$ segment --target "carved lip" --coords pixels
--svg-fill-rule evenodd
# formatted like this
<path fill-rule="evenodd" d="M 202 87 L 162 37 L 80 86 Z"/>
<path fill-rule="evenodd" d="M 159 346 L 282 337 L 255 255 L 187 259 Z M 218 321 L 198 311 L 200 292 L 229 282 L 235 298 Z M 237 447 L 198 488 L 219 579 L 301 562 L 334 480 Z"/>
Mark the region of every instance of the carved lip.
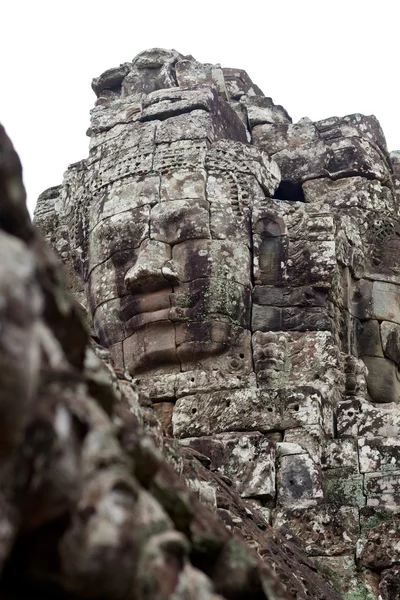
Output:
<path fill-rule="evenodd" d="M 169 320 L 169 313 L 171 309 L 168 308 L 150 312 L 145 312 L 138 314 L 134 316 L 125 323 L 125 328 L 126 332 L 130 335 L 141 328 L 151 323 Z"/>
<path fill-rule="evenodd" d="M 170 297 L 172 293 L 172 289 L 166 289 L 156 292 L 139 294 L 132 296 L 127 296 L 121 299 L 121 319 L 127 323 L 136 317 L 147 315 L 148 323 L 152 320 L 158 320 L 162 313 L 170 310 L 171 304 Z"/>

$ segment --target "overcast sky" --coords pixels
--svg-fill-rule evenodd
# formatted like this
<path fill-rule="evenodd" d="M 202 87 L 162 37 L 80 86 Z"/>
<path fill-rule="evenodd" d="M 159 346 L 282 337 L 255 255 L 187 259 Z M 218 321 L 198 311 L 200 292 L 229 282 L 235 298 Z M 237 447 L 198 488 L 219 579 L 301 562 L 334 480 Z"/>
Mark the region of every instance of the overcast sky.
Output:
<path fill-rule="evenodd" d="M 382 124 L 390 150 L 400 149 L 399 88 L 399 52 L 398 33 L 400 10 L 400 0 L 338 0 L 331 2 L 324 0 L 185 0 L 95 0 L 1 0 L 0 66 L 1 70 L 0 118 L 21 157 L 29 207 L 32 212 L 39 193 L 48 187 L 61 183 L 63 174 L 69 164 L 87 156 L 89 111 L 96 99 L 90 87 L 91 79 L 109 68 L 130 60 L 142 50 L 155 46 L 175 49 L 184 54 L 192 54 L 197 60 L 246 69 L 253 80 L 265 93 L 287 109 L 295 122 L 305 115 L 314 120 L 357 112 L 376 115 Z"/>

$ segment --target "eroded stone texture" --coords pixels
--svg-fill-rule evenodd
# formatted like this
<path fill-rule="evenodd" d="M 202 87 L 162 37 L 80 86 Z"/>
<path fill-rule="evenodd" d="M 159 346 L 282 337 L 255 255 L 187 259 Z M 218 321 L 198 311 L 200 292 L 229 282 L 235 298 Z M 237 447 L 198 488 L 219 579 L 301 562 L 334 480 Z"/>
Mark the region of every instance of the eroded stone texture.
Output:
<path fill-rule="evenodd" d="M 74 295 L 89 309 L 92 336 L 109 350 L 115 369 L 133 378 L 142 404 L 153 406 L 166 436 L 179 439 L 164 441 L 193 492 L 233 531 L 239 530 L 263 558 L 275 565 L 272 538 L 267 547 L 254 532 L 265 516 L 290 539 L 300 539 L 309 555 L 317 556 L 343 598 L 377 599 L 380 593 L 390 598 L 397 584 L 396 557 L 375 563 L 371 557 L 374 540 L 360 533 L 364 511 L 377 510 L 396 516 L 400 502 L 400 468 L 397 437 L 400 431 L 400 293 L 400 185 L 398 152 L 389 155 L 380 125 L 374 116 L 353 115 L 314 122 L 305 118 L 294 124 L 285 110 L 263 94 L 244 71 L 206 64 L 172 50 L 152 49 L 93 80 L 97 101 L 91 116 L 89 158 L 69 167 L 61 187 L 44 192 L 37 203 L 36 220 L 66 266 Z M 296 598 L 332 597 L 296 570 L 296 585 L 285 569 L 276 572 L 287 581 L 286 592 Z M 170 542 L 180 558 L 174 577 L 184 591 L 202 580 L 188 564 L 184 541 Z M 171 546 L 161 537 L 149 546 L 140 568 L 154 573 L 154 552 L 164 566 L 164 549 Z M 387 549 L 397 543 L 396 527 L 382 529 Z M 226 589 L 227 596 L 248 577 L 239 569 Z M 154 574 L 154 597 L 168 593 Z M 245 505 L 252 512 L 253 528 L 247 529 Z M 174 512 L 173 523 L 186 519 Z M 184 515 L 191 511 L 182 499 Z"/>
<path fill-rule="evenodd" d="M 317 571 L 313 562 L 268 524 L 261 501 L 242 498 L 226 475 L 211 472 L 209 459 L 194 449 L 181 447 L 177 441 L 163 438 L 162 427 L 150 400 L 140 395 L 128 372 L 114 365 L 111 351 L 89 340 L 82 309 L 66 290 L 60 265 L 27 219 L 18 160 L 2 128 L 0 132 L 0 228 L 1 278 L 0 295 L 3 323 L 0 333 L 1 421 L 2 431 L 0 449 L 0 597 L 14 600 L 36 596 L 74 600 L 92 598 L 101 599 L 217 600 L 243 598 L 287 600 L 325 597 L 335 600 L 341 598 Z M 260 434 L 232 438 L 234 459 L 232 465 L 239 475 L 248 472 L 247 458 L 270 452 L 269 495 L 273 496 L 274 443 Z M 258 491 L 261 497 L 266 496 L 265 467 L 257 476 L 257 465 L 253 466 L 243 497 Z M 161 414 L 165 433 L 168 409 Z M 300 592 L 295 591 L 299 577 L 302 583 Z"/>

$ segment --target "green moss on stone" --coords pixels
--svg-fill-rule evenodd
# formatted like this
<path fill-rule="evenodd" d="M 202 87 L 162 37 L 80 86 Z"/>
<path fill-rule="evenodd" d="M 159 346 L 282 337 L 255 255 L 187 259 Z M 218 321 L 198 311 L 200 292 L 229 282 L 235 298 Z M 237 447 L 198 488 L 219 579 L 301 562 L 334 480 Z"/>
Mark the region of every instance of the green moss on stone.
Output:
<path fill-rule="evenodd" d="M 248 566 L 254 566 L 255 562 L 249 554 L 247 549 L 244 546 L 244 545 L 234 538 L 231 538 L 228 543 L 229 556 L 231 563 L 235 564 L 240 564 Z"/>
<path fill-rule="evenodd" d="M 365 506 L 365 497 L 363 491 L 363 481 L 362 476 L 357 476 L 345 478 L 339 477 L 337 478 L 331 475 L 326 479 L 325 488 L 326 499 L 328 503 L 338 506 Z"/>

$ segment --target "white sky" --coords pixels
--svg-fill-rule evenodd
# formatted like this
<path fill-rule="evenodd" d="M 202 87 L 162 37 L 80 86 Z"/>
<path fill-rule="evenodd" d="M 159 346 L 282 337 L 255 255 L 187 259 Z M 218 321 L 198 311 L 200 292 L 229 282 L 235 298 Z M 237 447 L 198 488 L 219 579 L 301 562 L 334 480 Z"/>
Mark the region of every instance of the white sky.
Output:
<path fill-rule="evenodd" d="M 336 0 L 332 2 L 323 0 L 140 0 L 0 0 L 1 27 L 0 46 L 0 118 L 21 157 L 29 207 L 32 212 L 39 193 L 48 187 L 59 184 L 68 165 L 87 156 L 88 140 L 85 133 L 89 125 L 89 111 L 96 99 L 90 87 L 91 79 L 109 68 L 130 60 L 142 50 L 155 46 L 175 49 L 184 54 L 191 54 L 201 62 L 220 63 L 224 66 L 244 68 L 265 94 L 286 108 L 295 122 L 305 115 L 314 120 L 357 112 L 376 115 L 384 129 L 390 150 L 400 149 L 398 25 L 400 14 L 400 0 Z"/>

